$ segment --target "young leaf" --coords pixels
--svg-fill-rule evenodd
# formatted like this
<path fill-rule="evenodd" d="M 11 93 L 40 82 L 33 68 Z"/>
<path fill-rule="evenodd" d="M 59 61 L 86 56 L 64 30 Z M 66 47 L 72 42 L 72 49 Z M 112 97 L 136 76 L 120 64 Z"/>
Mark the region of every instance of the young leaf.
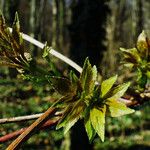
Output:
<path fill-rule="evenodd" d="M 142 32 L 139 36 L 137 42 L 137 48 L 142 58 L 145 58 L 143 57 L 147 58 L 148 54 L 148 45 L 146 39 L 146 35 L 144 31 L 142 31 Z"/>
<path fill-rule="evenodd" d="M 72 110 L 69 114 L 68 118 L 67 119 L 67 124 L 66 122 L 64 133 L 68 133 L 67 132 L 78 120 L 81 116 L 81 114 L 82 114 L 85 107 L 85 103 L 83 101 L 77 100 L 79 101 L 75 103 L 73 108 L 72 109 Z"/>
<path fill-rule="evenodd" d="M 12 34 L 18 44 L 20 44 L 20 25 L 18 15 L 18 14 L 16 11 L 15 17 L 12 28 Z"/>
<path fill-rule="evenodd" d="M 119 100 L 114 99 L 110 99 L 105 103 L 109 106 L 108 107 L 111 117 L 119 117 L 123 115 L 129 114 L 134 112 L 134 110 L 129 108 L 123 103 L 118 101 Z"/>
<path fill-rule="evenodd" d="M 75 73 L 71 70 L 69 74 L 70 80 L 73 86 L 76 87 L 79 80 Z"/>
<path fill-rule="evenodd" d="M 71 93 L 70 93 L 66 95 L 57 100 L 52 106 L 54 107 L 60 104 L 66 104 L 70 102 L 74 101 L 74 95 Z"/>
<path fill-rule="evenodd" d="M 48 56 L 50 52 L 50 51 L 52 48 L 47 45 L 47 42 L 44 46 L 43 50 L 43 54 L 42 57 L 44 58 Z"/>
<path fill-rule="evenodd" d="M 103 143 L 104 139 L 105 127 L 105 116 L 106 110 L 106 106 L 105 104 L 103 108 L 94 108 L 90 110 L 90 119 L 93 127 L 97 133 L 100 137 Z"/>
<path fill-rule="evenodd" d="M 124 94 L 130 85 L 130 82 L 129 82 L 127 83 L 126 83 L 119 85 L 113 89 L 112 90 L 111 92 L 110 90 L 109 97 L 109 98 L 113 99 L 117 99 L 124 95 Z"/>
<path fill-rule="evenodd" d="M 101 85 L 101 97 L 104 97 L 106 93 L 110 90 L 116 81 L 117 79 L 117 75 L 114 76 L 108 79 L 103 81 Z"/>
<path fill-rule="evenodd" d="M 73 105 L 68 105 L 63 113 L 63 115 L 61 119 L 59 121 L 56 127 L 56 129 L 59 129 L 65 126 L 66 125 L 69 114 L 73 107 Z"/>
<path fill-rule="evenodd" d="M 127 62 L 135 64 L 141 61 L 141 59 L 138 52 L 136 48 L 128 49 L 121 48 L 119 49 L 123 52 L 124 56 L 124 60 Z"/>
<path fill-rule="evenodd" d="M 97 70 L 96 66 L 94 66 L 92 67 L 90 63 L 88 58 L 87 57 L 84 63 L 82 74 L 81 73 L 80 79 L 81 85 L 83 89 L 86 93 L 87 94 L 89 94 L 94 90 L 96 78 L 97 78 Z"/>
<path fill-rule="evenodd" d="M 61 77 L 51 76 L 53 77 L 51 77 L 48 79 L 56 91 L 58 91 L 60 94 L 65 95 L 69 93 L 73 93 L 74 91 L 74 90 L 69 79 Z"/>
<path fill-rule="evenodd" d="M 90 141 L 91 142 L 94 138 L 96 133 L 91 123 L 91 121 L 89 117 L 88 119 L 85 123 L 85 127 L 88 137 Z"/>

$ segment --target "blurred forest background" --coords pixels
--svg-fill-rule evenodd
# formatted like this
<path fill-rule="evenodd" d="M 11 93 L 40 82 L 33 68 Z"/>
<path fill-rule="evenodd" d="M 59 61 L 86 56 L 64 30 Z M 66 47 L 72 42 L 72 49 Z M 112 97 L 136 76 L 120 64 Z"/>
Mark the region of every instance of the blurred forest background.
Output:
<path fill-rule="evenodd" d="M 120 82 L 127 76 L 130 76 L 127 71 L 121 73 L 122 66 L 118 67 L 120 63 L 119 47 L 129 48 L 134 47 L 138 36 L 144 29 L 150 38 L 150 0 L 0 0 L 0 8 L 3 13 L 7 23 L 10 27 L 12 25 L 16 11 L 18 12 L 21 26 L 21 31 L 44 43 L 47 41 L 50 46 L 67 56 L 82 66 L 85 58 L 89 56 L 91 63 L 97 65 L 99 71 L 103 76 L 108 77 L 117 73 L 121 75 Z M 33 85 L 29 82 L 24 82 L 18 77 L 17 72 L 13 69 L 2 67 L 0 69 L 0 118 L 24 115 L 42 112 L 48 108 L 53 102 L 55 96 L 57 99 L 57 94 L 47 85 L 40 87 Z M 100 143 L 100 139 L 96 138 L 92 144 L 86 146 L 96 150 L 119 149 L 148 150 L 150 147 L 150 125 L 149 108 L 145 107 L 132 115 L 130 115 L 116 119 L 108 118 L 107 120 L 106 139 L 104 143 Z M 32 150 L 36 148 L 38 150 L 69 150 L 70 146 L 80 150 L 79 146 L 82 146 L 87 150 L 84 144 L 72 139 L 73 133 L 67 134 L 64 138 L 62 131 L 50 131 L 50 129 L 35 135 L 25 144 L 24 149 Z M 32 122 L 7 125 L 0 125 L 0 136 L 28 125 Z M 38 61 L 42 64 L 44 63 L 41 58 L 42 52 L 41 50 L 26 42 L 28 49 Z M 66 65 L 54 58 L 52 58 L 61 71 L 64 72 L 68 69 Z M 9 142 L 4 144 L 0 144 L 0 149 L 4 149 Z"/>

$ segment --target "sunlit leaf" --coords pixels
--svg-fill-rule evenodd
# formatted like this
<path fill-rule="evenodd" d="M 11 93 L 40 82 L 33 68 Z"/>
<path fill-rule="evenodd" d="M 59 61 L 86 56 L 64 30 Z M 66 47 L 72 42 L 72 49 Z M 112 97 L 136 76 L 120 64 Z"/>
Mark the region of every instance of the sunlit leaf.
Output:
<path fill-rule="evenodd" d="M 85 123 L 85 128 L 89 139 L 91 142 L 94 138 L 96 133 L 91 123 L 91 121 L 89 117 L 88 119 Z"/>
<path fill-rule="evenodd" d="M 46 44 L 48 43 L 46 43 L 43 49 L 43 56 L 42 54 L 43 58 L 44 58 L 48 56 L 50 52 L 51 49 L 53 49 Z"/>
<path fill-rule="evenodd" d="M 56 127 L 56 129 L 61 129 L 59 128 L 65 127 L 66 124 L 68 120 L 67 120 L 69 116 L 69 114 L 71 111 L 73 107 L 73 105 L 68 105 L 65 109 L 61 118 L 58 123 Z"/>
<path fill-rule="evenodd" d="M 133 63 L 125 63 L 124 66 L 128 67 L 126 68 L 132 69 L 134 65 Z"/>
<path fill-rule="evenodd" d="M 83 89 L 86 93 L 87 94 L 91 93 L 94 89 L 95 85 L 95 83 L 97 76 L 97 70 L 96 66 L 94 66 L 92 67 L 90 63 L 88 58 L 87 57 L 84 63 L 82 74 L 81 73 L 80 79 L 81 85 Z"/>
<path fill-rule="evenodd" d="M 137 42 L 137 48 L 142 58 L 143 57 L 144 59 L 144 57 L 147 58 L 148 54 L 148 45 L 146 39 L 146 35 L 144 31 L 142 31 L 142 32 L 139 36 Z"/>
<path fill-rule="evenodd" d="M 119 117 L 123 115 L 129 114 L 135 112 L 133 109 L 128 108 L 125 104 L 121 102 L 116 100 L 117 99 L 110 99 L 105 103 L 109 106 L 108 107 L 111 117 Z"/>
<path fill-rule="evenodd" d="M 80 101 L 76 103 L 73 107 L 70 113 L 69 112 L 69 116 L 68 116 L 66 125 L 64 126 L 65 130 L 64 128 L 64 133 L 67 133 L 70 128 L 76 123 L 81 116 L 81 115 L 83 112 L 85 106 L 84 102 Z"/>
<path fill-rule="evenodd" d="M 117 75 L 114 76 L 108 79 L 103 81 L 101 85 L 101 97 L 104 97 L 107 92 L 111 89 L 113 85 L 116 81 L 117 79 Z"/>
<path fill-rule="evenodd" d="M 92 110 L 91 108 L 90 115 L 90 119 L 93 127 L 97 133 L 100 137 L 103 142 L 104 140 L 105 126 L 105 119 L 106 107 L 104 104 L 103 108 L 95 108 L 95 106 Z"/>
<path fill-rule="evenodd" d="M 124 83 L 120 85 L 119 85 L 111 90 L 109 94 L 109 98 L 116 99 L 117 99 L 124 95 L 124 94 L 130 85 L 130 82 L 126 82 L 128 83 Z"/>
<path fill-rule="evenodd" d="M 124 59 L 128 62 L 136 64 L 137 63 L 141 61 L 141 60 L 140 56 L 136 48 L 128 49 L 121 48 L 119 49 L 123 52 L 124 56 Z"/>

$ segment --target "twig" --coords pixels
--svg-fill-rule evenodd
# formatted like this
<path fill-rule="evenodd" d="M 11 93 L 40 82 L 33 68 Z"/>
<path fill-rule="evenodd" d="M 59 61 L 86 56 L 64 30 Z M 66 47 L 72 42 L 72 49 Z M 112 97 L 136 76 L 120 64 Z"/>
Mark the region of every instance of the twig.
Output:
<path fill-rule="evenodd" d="M 42 115 L 32 124 L 16 139 L 10 144 L 6 150 L 17 150 L 21 145 L 25 141 L 32 136 L 32 134 L 38 130 L 44 123 L 54 115 L 57 110 L 57 108 L 51 108 L 51 107 Z"/>
<path fill-rule="evenodd" d="M 39 118 L 43 113 L 39 113 L 39 114 L 30 115 L 22 116 L 17 117 L 7 118 L 0 119 L 0 124 L 12 123 L 17 122 L 25 121 L 32 120 Z"/>
<path fill-rule="evenodd" d="M 23 128 L 19 130 L 15 131 L 4 136 L 0 137 L 0 143 L 3 143 L 15 138 L 19 135 L 23 133 L 27 128 L 28 127 L 24 128 Z M 49 120 L 43 125 L 41 125 L 43 126 L 39 129 L 42 130 L 48 127 L 53 126 L 58 122 L 58 119 L 54 120 Z"/>
<path fill-rule="evenodd" d="M 82 72 L 82 68 L 77 64 L 73 61 L 60 53 L 53 49 L 51 49 L 49 53 L 54 56 L 58 58 L 66 63 L 71 66 L 79 72 L 81 73 Z M 22 38 L 27 41 L 42 49 L 44 48 L 44 44 L 29 36 L 27 34 L 21 33 L 22 34 Z M 10 29 L 11 32 L 12 30 L 12 28 L 8 28 Z"/>

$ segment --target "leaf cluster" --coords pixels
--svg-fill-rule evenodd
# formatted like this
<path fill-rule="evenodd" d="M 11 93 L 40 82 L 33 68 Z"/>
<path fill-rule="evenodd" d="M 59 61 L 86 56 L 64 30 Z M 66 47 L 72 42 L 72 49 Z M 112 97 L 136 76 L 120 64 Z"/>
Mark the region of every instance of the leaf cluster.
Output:
<path fill-rule="evenodd" d="M 32 59 L 29 53 L 25 52 L 24 45 L 23 46 L 23 41 L 22 37 L 20 33 L 20 26 L 18 16 L 18 14 L 16 13 L 14 21 L 12 28 L 12 33 L 10 30 L 6 25 L 5 20 L 1 12 L 0 13 L 0 43 L 1 47 L 0 48 L 0 65 L 4 66 L 3 65 L 11 67 L 16 68 L 21 72 L 23 72 L 23 70 L 28 70 L 30 64 L 29 64 Z"/>
<path fill-rule="evenodd" d="M 100 136 L 101 140 L 104 141 L 105 125 L 105 120 L 106 116 L 117 117 L 135 112 L 126 106 L 127 105 L 123 103 L 118 99 L 123 96 L 131 83 L 126 83 L 116 86 L 114 85 L 117 79 L 117 75 L 110 78 L 101 82 L 102 83 L 97 83 L 97 70 L 96 66 L 91 65 L 88 58 L 86 58 L 81 75 L 78 78 L 71 70 L 69 78 L 63 77 L 57 77 L 58 73 L 56 69 L 49 59 L 48 55 L 51 48 L 46 45 L 45 44 L 43 58 L 45 58 L 54 72 L 56 72 L 53 77 L 51 73 L 50 73 L 41 68 L 37 67 L 34 63 L 29 53 L 26 53 L 24 49 L 22 37 L 20 33 L 20 27 L 17 13 L 13 24 L 12 33 L 8 28 L 5 23 L 4 17 L 0 13 L 0 60 L 1 65 L 5 65 L 17 68 L 23 75 L 24 79 L 30 80 L 37 83 L 45 83 L 49 82 L 52 87 L 63 96 L 55 102 L 52 107 L 61 108 L 62 112 L 62 116 L 57 125 L 57 129 L 64 127 L 64 131 L 65 133 L 80 119 L 84 120 L 86 131 L 90 141 L 95 137 L 96 133 Z M 149 65 L 147 65 L 149 62 L 149 43 L 146 41 L 147 45 L 146 49 L 141 43 L 138 49 L 128 50 L 122 49 L 125 55 L 125 61 L 128 62 L 138 70 L 141 69 L 141 73 L 142 71 L 149 70 Z M 147 71 L 143 74 L 146 75 L 150 73 Z M 144 52 L 139 51 L 141 48 Z M 143 63 L 146 61 L 146 65 Z M 140 67 L 142 63 L 143 67 Z M 144 62 L 143 58 L 146 60 Z M 23 72 L 29 71 L 26 73 Z M 146 54 L 146 58 L 144 57 Z M 134 57 L 134 59 L 131 58 Z"/>
<path fill-rule="evenodd" d="M 129 87 L 130 83 L 126 83 L 119 85 L 115 87 L 114 84 L 115 83 L 117 79 L 117 75 L 105 80 L 100 84 L 94 84 L 97 80 L 97 71 L 96 66 L 92 67 L 90 63 L 88 57 L 85 61 L 83 68 L 83 72 L 81 74 L 79 78 L 72 72 L 70 74 L 70 78 L 51 77 L 49 80 L 53 86 L 60 94 L 65 95 L 57 101 L 54 105 L 55 107 L 59 107 L 63 108 L 63 113 L 62 117 L 57 126 L 57 129 L 64 127 L 64 132 L 66 133 L 79 119 L 83 119 L 86 130 L 90 141 L 93 139 L 96 133 L 100 136 L 101 140 L 104 141 L 105 119 L 106 115 L 113 117 L 118 117 L 127 114 L 133 113 L 134 111 L 126 106 L 125 104 L 117 100 L 122 96 L 123 96 L 128 87 Z"/>
<path fill-rule="evenodd" d="M 145 87 L 146 89 L 146 85 L 149 84 L 150 80 L 150 40 L 146 35 L 144 31 L 139 35 L 136 46 L 137 47 L 129 49 L 121 48 L 119 49 L 122 51 L 123 55 L 123 62 L 125 66 L 136 71 L 138 77 L 137 82 L 139 86 L 139 90 L 144 90 Z"/>

